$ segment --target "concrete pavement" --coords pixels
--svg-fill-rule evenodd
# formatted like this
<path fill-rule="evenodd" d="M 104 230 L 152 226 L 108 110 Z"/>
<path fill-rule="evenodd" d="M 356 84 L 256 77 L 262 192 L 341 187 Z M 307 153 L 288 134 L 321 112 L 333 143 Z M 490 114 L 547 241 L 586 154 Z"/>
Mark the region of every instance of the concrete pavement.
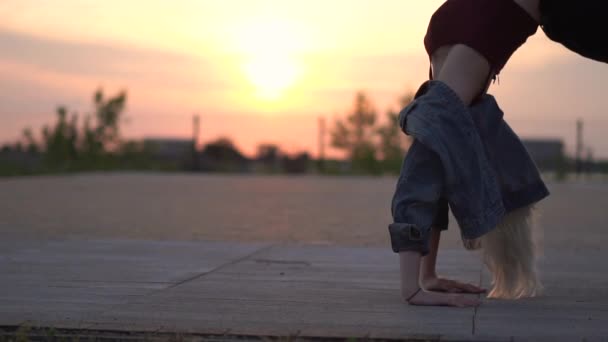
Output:
<path fill-rule="evenodd" d="M 0 325 L 4 327 L 22 325 L 97 331 L 126 331 L 152 334 L 171 333 L 229 336 L 241 335 L 403 339 L 517 341 L 543 338 L 548 341 L 577 341 L 604 340 L 608 335 L 608 275 L 598 270 L 596 265 L 606 259 L 601 255 L 553 255 L 545 257 L 541 265 L 546 289 L 544 297 L 514 301 L 486 300 L 476 309 L 407 306 L 399 298 L 398 267 L 396 256 L 385 249 L 303 245 L 127 240 L 98 240 L 71 239 L 40 241 L 17 240 L 0 242 Z M 460 250 L 443 250 L 440 255 L 439 271 L 444 275 L 488 286 L 487 277 L 476 254 Z"/>

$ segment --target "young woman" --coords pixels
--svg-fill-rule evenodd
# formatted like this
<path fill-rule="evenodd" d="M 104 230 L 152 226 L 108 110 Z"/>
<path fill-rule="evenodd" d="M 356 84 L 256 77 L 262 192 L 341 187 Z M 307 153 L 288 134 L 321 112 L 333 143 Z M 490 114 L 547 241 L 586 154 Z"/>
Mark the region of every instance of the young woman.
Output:
<path fill-rule="evenodd" d="M 430 22 L 425 39 L 425 46 L 431 62 L 430 78 L 448 86 L 466 106 L 475 106 L 475 102 L 484 94 L 491 82 L 500 72 L 512 54 L 536 31 L 540 23 L 546 23 L 543 27 L 550 38 L 583 55 L 598 60 L 607 61 L 606 40 L 602 37 L 598 39 L 588 39 L 599 24 L 592 21 L 586 21 L 584 15 L 571 19 L 567 14 L 592 12 L 605 14 L 606 0 L 565 1 L 560 0 L 447 0 L 435 13 Z M 531 235 L 533 205 L 527 205 L 507 213 L 495 229 L 474 240 L 463 239 L 466 249 L 483 249 L 484 260 L 492 274 L 493 288 L 489 297 L 510 299 L 533 296 L 539 293 L 541 286 L 534 267 L 534 247 Z M 431 227 L 428 236 L 428 251 L 392 248 L 399 253 L 401 276 L 401 292 L 404 299 L 411 305 L 443 305 L 464 307 L 480 305 L 480 300 L 454 293 L 485 293 L 486 289 L 452 280 L 439 278 L 435 271 L 435 266 L 442 224 Z M 400 179 L 393 203 L 393 216 L 398 219 L 398 194 L 404 183 L 416 181 Z M 447 215 L 447 202 L 442 198 L 436 205 L 443 216 Z M 394 247 L 399 235 L 390 234 Z M 406 159 L 402 175 L 408 167 Z M 578 11 L 571 12 L 574 5 Z"/>

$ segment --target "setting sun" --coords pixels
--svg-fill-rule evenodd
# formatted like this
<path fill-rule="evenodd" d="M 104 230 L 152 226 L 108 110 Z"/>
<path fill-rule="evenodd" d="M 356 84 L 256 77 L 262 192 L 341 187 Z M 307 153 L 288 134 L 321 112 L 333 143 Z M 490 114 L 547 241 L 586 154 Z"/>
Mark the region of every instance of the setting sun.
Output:
<path fill-rule="evenodd" d="M 294 63 L 285 57 L 279 56 L 257 56 L 244 66 L 245 71 L 248 78 L 255 87 L 257 91 L 257 95 L 261 98 L 267 100 L 274 100 L 280 97 L 283 91 L 295 82 L 298 76 L 298 69 Z"/>
<path fill-rule="evenodd" d="M 276 20 L 261 20 L 245 26 L 240 38 L 241 49 L 244 53 L 245 60 L 242 67 L 248 80 L 256 88 L 256 96 L 265 100 L 276 100 L 282 96 L 285 90 L 296 82 L 302 72 L 302 66 L 297 63 L 294 56 L 301 41 L 289 23 Z"/>

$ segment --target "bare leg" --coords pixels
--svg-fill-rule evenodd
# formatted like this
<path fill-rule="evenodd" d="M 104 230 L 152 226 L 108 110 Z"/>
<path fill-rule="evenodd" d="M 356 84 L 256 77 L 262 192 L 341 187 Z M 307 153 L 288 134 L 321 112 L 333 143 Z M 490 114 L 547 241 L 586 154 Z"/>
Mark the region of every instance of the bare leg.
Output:
<path fill-rule="evenodd" d="M 465 45 L 458 44 L 456 45 L 443 47 L 437 50 L 431 57 L 434 79 L 444 82 L 452 89 L 467 106 L 483 91 L 487 90 L 492 73 L 489 63 L 487 59 L 473 49 Z M 533 18 L 538 22 L 540 21 L 539 0 L 512 0 L 520 6 Z"/>
<path fill-rule="evenodd" d="M 491 73 L 490 65 L 486 58 L 468 46 L 462 44 L 458 44 L 453 46 L 440 48 L 432 57 L 434 79 L 438 80 L 443 82 L 451 88 L 467 106 L 482 92 L 486 90 L 488 86 Z"/>

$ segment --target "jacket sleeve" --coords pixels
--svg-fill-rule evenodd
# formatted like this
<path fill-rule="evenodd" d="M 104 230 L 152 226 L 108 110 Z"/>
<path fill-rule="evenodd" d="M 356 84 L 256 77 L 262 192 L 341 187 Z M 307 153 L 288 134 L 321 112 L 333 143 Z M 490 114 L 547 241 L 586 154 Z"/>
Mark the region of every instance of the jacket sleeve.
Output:
<path fill-rule="evenodd" d="M 480 133 L 473 120 L 470 108 L 466 106 L 449 86 L 439 81 L 428 81 L 420 87 L 413 102 L 401 111 L 399 116 L 401 128 L 434 153 L 443 172 L 443 183 L 447 200 L 465 238 L 475 238 L 494 228 L 500 221 L 505 213 L 500 186 L 494 170 L 489 162 Z M 493 121 L 499 118 L 495 113 L 484 113 L 484 118 Z M 411 181 L 420 183 L 417 179 Z"/>
<path fill-rule="evenodd" d="M 401 172 L 392 201 L 392 208 L 393 223 L 389 225 L 389 231 L 392 249 L 396 253 L 406 251 L 419 251 L 423 256 L 429 252 L 429 243 L 431 226 L 443 229 L 447 228 L 448 205 L 446 200 L 442 198 L 444 185 L 443 180 L 443 172 L 440 161 L 437 155 L 415 139 L 404 160 Z"/>

